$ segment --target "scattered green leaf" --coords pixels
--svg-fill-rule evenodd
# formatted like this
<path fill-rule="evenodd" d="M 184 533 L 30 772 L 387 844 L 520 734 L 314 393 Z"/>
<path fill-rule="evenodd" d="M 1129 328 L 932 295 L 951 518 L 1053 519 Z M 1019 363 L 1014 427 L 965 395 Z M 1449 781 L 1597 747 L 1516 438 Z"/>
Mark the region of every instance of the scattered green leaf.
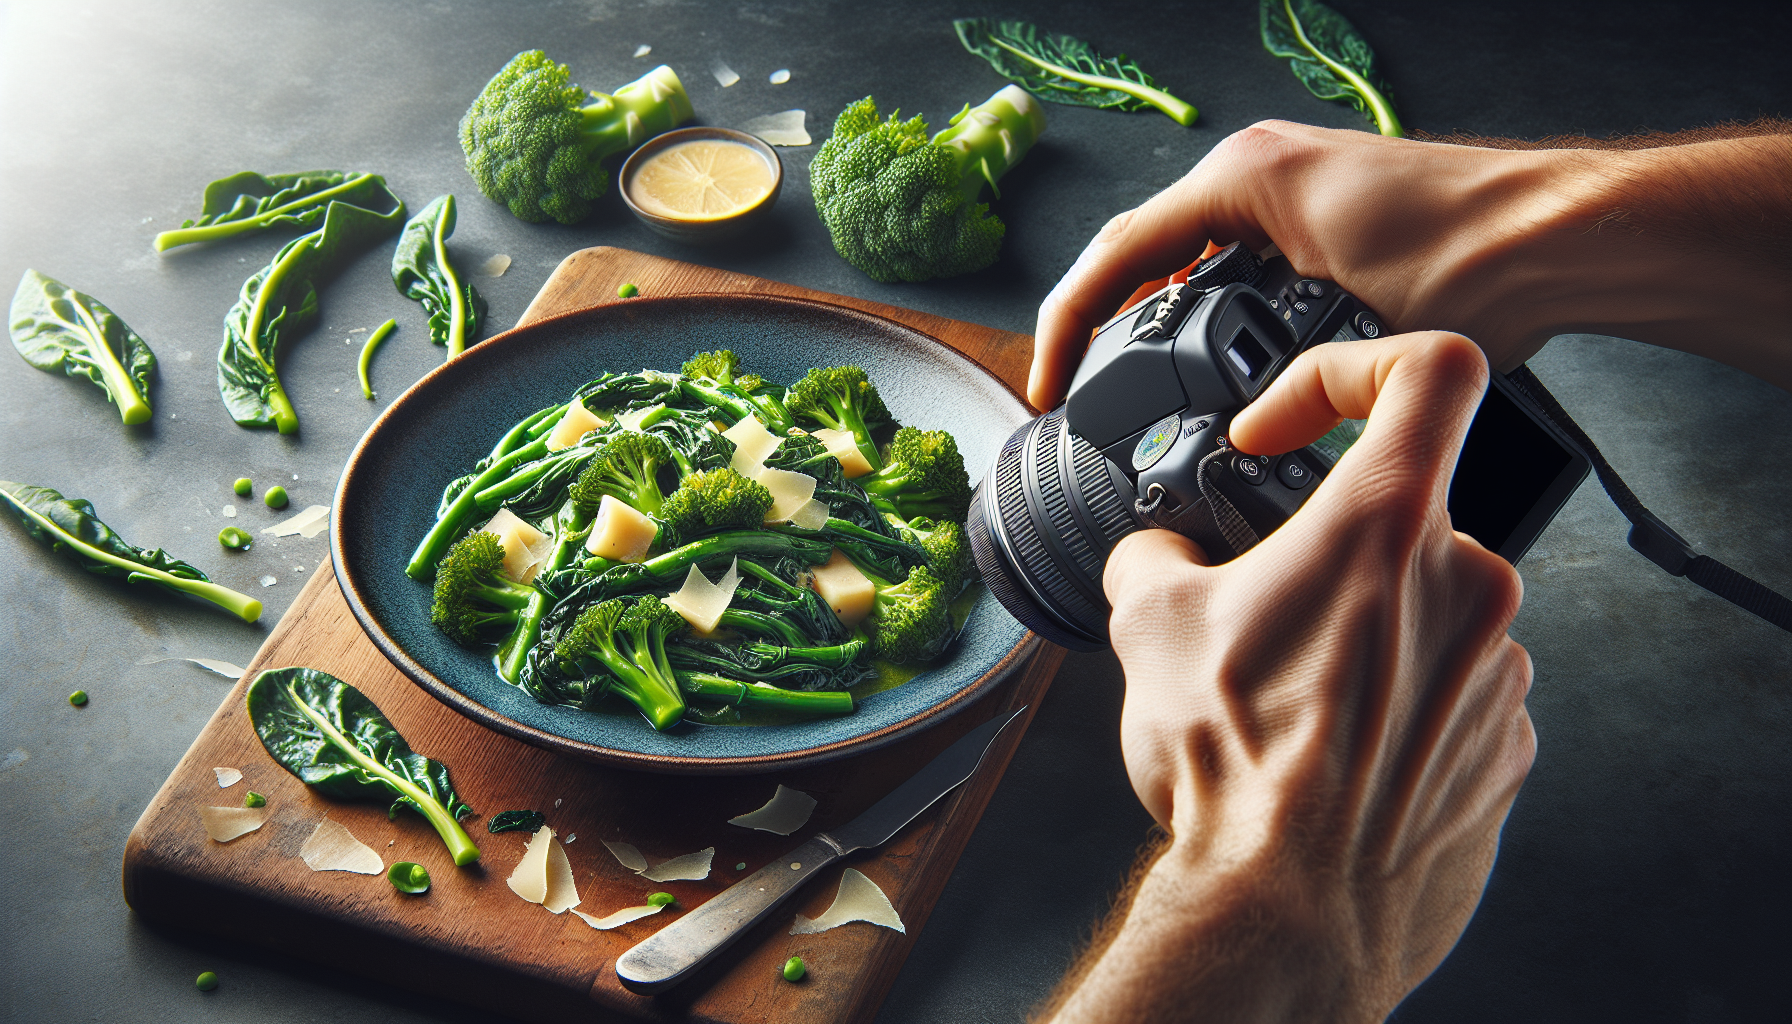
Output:
<path fill-rule="evenodd" d="M 148 380 L 157 360 L 145 342 L 105 305 L 31 269 L 26 270 L 16 291 L 10 311 L 10 335 L 15 348 L 30 365 L 44 371 L 85 377 L 101 387 L 118 407 L 125 425 L 143 424 L 152 416 L 147 397 Z"/>
<path fill-rule="evenodd" d="M 377 210 L 398 204 L 379 175 L 325 170 L 269 175 L 245 171 L 210 183 L 205 190 L 201 217 L 185 221 L 180 229 L 159 233 L 152 244 L 157 251 L 165 251 L 176 246 L 255 232 L 278 226 L 314 229 L 325 218 L 327 205 L 336 202 Z"/>
<path fill-rule="evenodd" d="M 431 342 L 447 347 L 448 359 L 459 355 L 477 336 L 486 311 L 486 303 L 469 282 L 464 282 L 449 260 L 445 241 L 455 230 L 456 212 L 454 195 L 441 195 L 403 226 L 392 262 L 394 284 L 402 294 L 421 303 L 427 316 Z"/>
<path fill-rule="evenodd" d="M 1199 116 L 1195 107 L 1156 87 L 1155 81 L 1128 56 L 1105 57 L 1085 41 L 1066 35 L 1043 32 L 1024 20 L 958 19 L 953 24 L 965 49 L 986 59 L 1003 76 L 1015 82 L 1040 99 L 1063 104 L 1132 111 L 1155 107 L 1183 126 L 1192 125 Z"/>
<path fill-rule="evenodd" d="M 509 810 L 494 815 L 488 822 L 488 832 L 494 834 L 517 831 L 533 834 L 545 823 L 545 816 L 540 812 L 532 810 Z"/>
<path fill-rule="evenodd" d="M 1273 55 L 1289 58 L 1292 71 L 1313 94 L 1322 99 L 1343 103 L 1364 114 L 1384 136 L 1402 137 L 1403 129 L 1376 66 L 1374 53 L 1365 37 L 1340 13 L 1317 0 L 1260 0 L 1260 21 L 1263 44 Z"/>

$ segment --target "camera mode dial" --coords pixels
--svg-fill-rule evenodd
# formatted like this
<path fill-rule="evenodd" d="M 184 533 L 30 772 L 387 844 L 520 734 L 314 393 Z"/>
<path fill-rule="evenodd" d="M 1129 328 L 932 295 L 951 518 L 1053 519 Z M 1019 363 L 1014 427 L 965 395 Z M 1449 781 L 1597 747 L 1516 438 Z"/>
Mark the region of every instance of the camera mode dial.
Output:
<path fill-rule="evenodd" d="M 1239 242 L 1234 242 L 1207 259 L 1201 261 L 1189 275 L 1188 284 L 1194 288 L 1204 290 L 1216 289 L 1232 283 L 1242 283 L 1254 286 L 1261 282 L 1263 262 L 1256 254 Z"/>

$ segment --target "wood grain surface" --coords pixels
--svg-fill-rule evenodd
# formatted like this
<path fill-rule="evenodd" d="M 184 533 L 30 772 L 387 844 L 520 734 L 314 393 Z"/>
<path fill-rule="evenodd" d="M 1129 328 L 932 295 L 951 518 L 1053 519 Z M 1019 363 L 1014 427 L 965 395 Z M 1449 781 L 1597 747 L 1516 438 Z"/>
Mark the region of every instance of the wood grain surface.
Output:
<path fill-rule="evenodd" d="M 919 933 L 1062 659 L 1063 650 L 1043 643 L 1013 676 L 976 704 L 936 727 L 872 753 L 807 769 L 742 778 L 645 775 L 569 760 L 482 728 L 416 688 L 379 654 L 353 619 L 326 561 L 315 574 L 143 814 L 129 838 L 123 865 L 124 895 L 136 913 L 156 925 L 272 947 L 285 955 L 526 1019 L 826 1023 L 871 1020 Z M 382 806 L 333 802 L 312 792 L 268 757 L 249 725 L 242 701 L 247 680 L 263 669 L 291 665 L 319 668 L 355 684 L 384 711 L 417 751 L 447 763 L 461 796 L 480 812 L 468 829 L 484 853 L 478 865 L 456 869 L 431 828 L 416 814 L 389 820 Z M 977 775 L 878 850 L 856 854 L 830 869 L 695 979 L 650 999 L 623 991 L 613 973 L 614 958 L 659 926 L 822 831 L 851 819 L 964 732 L 1003 710 L 1025 705 L 1030 710 L 1001 736 Z M 632 282 L 646 295 L 710 292 L 779 294 L 830 302 L 893 319 L 929 334 L 987 366 L 1018 392 L 1031 353 L 1029 337 L 613 248 L 593 248 L 563 260 L 518 324 L 612 300 L 620 283 Z M 604 933 L 568 913 L 556 916 L 515 896 L 504 881 L 525 851 L 523 834 L 486 834 L 485 818 L 515 807 L 541 810 L 567 845 L 584 911 L 597 916 L 643 903 L 652 891 L 672 892 L 679 903 L 664 913 Z M 325 815 L 344 824 L 388 864 L 409 859 L 429 868 L 434 886 L 422 897 L 399 895 L 382 876 L 310 871 L 297 851 Z M 858 922 L 819 935 L 789 936 L 794 913 L 816 916 L 832 902 L 842 870 L 850 865 L 882 886 L 908 926 L 906 935 Z M 649 883 L 618 865 L 602 841 L 630 841 L 655 862 L 714 846 L 713 870 L 705 881 Z M 779 782 L 811 794 L 820 802 L 808 826 L 789 837 L 741 829 L 726 820 L 764 804 Z M 197 813 L 201 806 L 237 806 L 249 789 L 266 795 L 272 816 L 264 827 L 225 845 L 208 840 Z M 803 955 L 811 974 L 800 984 L 784 983 L 777 971 L 791 955 Z M 238 767 L 244 781 L 221 791 L 212 768 Z"/>

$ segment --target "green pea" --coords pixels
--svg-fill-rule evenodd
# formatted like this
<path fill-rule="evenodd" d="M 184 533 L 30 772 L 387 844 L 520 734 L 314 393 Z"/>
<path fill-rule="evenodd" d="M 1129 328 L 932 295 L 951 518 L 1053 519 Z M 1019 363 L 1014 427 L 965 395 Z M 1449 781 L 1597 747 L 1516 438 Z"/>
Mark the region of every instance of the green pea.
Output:
<path fill-rule="evenodd" d="M 236 480 L 233 485 L 233 490 L 236 495 L 246 497 L 252 493 L 253 485 L 252 478 L 244 477 Z"/>
<path fill-rule="evenodd" d="M 617 289 L 617 295 L 622 298 L 631 298 L 637 296 L 639 292 L 638 288 L 632 283 L 624 283 Z"/>
<path fill-rule="evenodd" d="M 422 894 L 430 888 L 430 877 L 427 871 L 422 865 L 410 862 L 399 862 L 392 865 L 387 874 L 389 880 L 396 889 L 407 894 Z"/>
<path fill-rule="evenodd" d="M 286 507 L 288 503 L 288 494 L 282 486 L 277 485 L 268 489 L 264 495 L 264 502 L 269 508 L 278 509 Z"/>
<path fill-rule="evenodd" d="M 88 702 L 89 698 L 85 690 L 77 690 L 69 695 L 68 701 L 72 706 L 79 707 L 85 706 Z"/>
<path fill-rule="evenodd" d="M 246 793 L 243 803 L 246 808 L 257 808 L 265 806 L 267 800 L 263 795 L 256 792 L 251 791 Z"/>
<path fill-rule="evenodd" d="M 738 871 L 745 871 L 747 866 L 745 862 L 737 863 L 735 870 Z"/>
<path fill-rule="evenodd" d="M 236 550 L 246 550 L 252 544 L 252 536 L 245 531 L 236 527 L 226 527 L 218 534 L 218 541 L 224 547 Z"/>
<path fill-rule="evenodd" d="M 648 897 L 647 903 L 651 906 L 658 907 L 664 907 L 675 903 L 675 898 L 672 894 L 665 892 L 656 892 Z"/>
<path fill-rule="evenodd" d="M 801 956 L 793 956 L 783 965 L 782 974 L 785 980 L 793 982 L 801 981 L 806 975 L 806 966 Z"/>
<path fill-rule="evenodd" d="M 194 983 L 197 989 L 208 992 L 217 988 L 219 984 L 218 976 L 214 972 L 209 971 L 199 974 Z"/>

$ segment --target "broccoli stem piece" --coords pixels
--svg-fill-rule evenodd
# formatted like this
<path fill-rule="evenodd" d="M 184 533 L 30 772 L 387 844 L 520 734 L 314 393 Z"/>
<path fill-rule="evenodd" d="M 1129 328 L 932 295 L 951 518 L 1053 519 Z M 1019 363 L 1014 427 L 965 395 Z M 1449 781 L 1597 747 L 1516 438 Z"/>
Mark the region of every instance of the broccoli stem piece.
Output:
<path fill-rule="evenodd" d="M 788 690 L 761 683 L 748 683 L 705 672 L 678 670 L 674 673 L 682 690 L 687 694 L 742 706 L 759 707 L 803 714 L 830 715 L 851 713 L 854 709 L 854 698 L 846 691 L 820 691 L 812 692 Z"/>
<path fill-rule="evenodd" d="M 531 650 L 540 639 L 542 618 L 552 606 L 552 601 L 537 588 L 532 588 L 528 603 L 517 615 L 515 629 L 500 647 L 496 657 L 497 670 L 500 676 L 513 685 L 518 683 Z M 556 548 L 537 576 L 544 578 L 564 569 L 577 559 L 581 544 L 588 534 L 595 511 L 594 507 L 569 500 L 562 507 L 556 518 Z"/>
<path fill-rule="evenodd" d="M 505 478 L 518 465 L 546 454 L 546 439 L 538 438 L 501 457 L 464 488 L 415 549 L 405 572 L 410 578 L 422 581 L 430 578 L 442 556 L 477 510 L 476 497 L 478 492 Z"/>
<path fill-rule="evenodd" d="M 976 107 L 968 105 L 950 119 L 949 127 L 935 134 L 931 141 L 957 152 L 960 183 L 966 203 L 975 203 L 986 183 L 996 198 L 1001 198 L 997 181 L 1029 151 L 1044 127 L 1043 113 L 1036 102 L 1017 86 L 1007 86 Z"/>
<path fill-rule="evenodd" d="M 634 576 L 670 580 L 686 572 L 691 564 L 737 555 L 790 556 L 816 566 L 827 561 L 833 546 L 824 541 L 765 531 L 729 531 L 708 536 L 642 562 L 612 570 Z M 589 559 L 585 565 L 595 568 L 596 559 Z"/>
<path fill-rule="evenodd" d="M 139 392 L 137 386 L 107 341 L 107 335 L 84 302 L 71 300 L 68 304 L 74 309 L 80 318 L 81 326 L 91 339 L 90 350 L 105 379 L 105 386 L 118 405 L 122 420 L 127 425 L 135 425 L 148 421 L 152 416 L 151 408 Z"/>
<path fill-rule="evenodd" d="M 348 177 L 339 184 L 324 190 L 308 193 L 282 206 L 274 207 L 248 218 L 223 221 L 201 227 L 181 228 L 158 233 L 152 243 L 155 251 L 160 252 L 182 245 L 219 239 L 261 230 L 273 224 L 277 219 L 311 209 L 323 207 L 332 200 L 355 193 L 376 176 L 368 172 Z"/>
<path fill-rule="evenodd" d="M 722 614 L 717 625 L 753 635 L 772 639 L 787 647 L 797 648 L 810 645 L 810 638 L 794 625 L 776 616 L 747 609 L 728 608 Z"/>

